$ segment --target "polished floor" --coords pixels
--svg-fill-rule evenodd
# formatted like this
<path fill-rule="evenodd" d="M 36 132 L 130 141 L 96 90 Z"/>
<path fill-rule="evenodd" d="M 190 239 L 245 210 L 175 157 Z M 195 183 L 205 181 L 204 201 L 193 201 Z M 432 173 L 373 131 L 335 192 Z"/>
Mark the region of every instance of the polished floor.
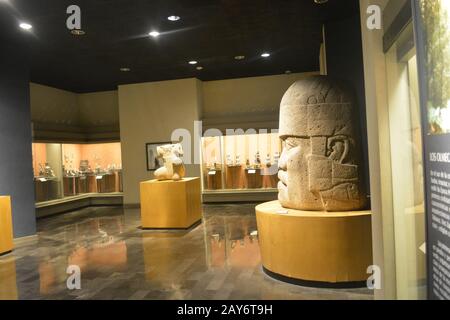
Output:
<path fill-rule="evenodd" d="M 254 205 L 209 205 L 204 207 L 204 222 L 189 232 L 181 231 L 159 232 L 140 230 L 139 210 L 105 207 L 90 208 L 38 221 L 38 236 L 18 243 L 14 252 L 0 258 L 0 299 L 234 299 L 238 300 L 257 299 L 372 299 L 372 292 L 366 289 L 314 289 L 283 283 L 273 279 L 264 274 L 261 268 L 254 210 Z M 79 266 L 81 273 L 81 290 L 68 290 L 66 282 L 68 277 L 66 272 L 69 265 Z"/>

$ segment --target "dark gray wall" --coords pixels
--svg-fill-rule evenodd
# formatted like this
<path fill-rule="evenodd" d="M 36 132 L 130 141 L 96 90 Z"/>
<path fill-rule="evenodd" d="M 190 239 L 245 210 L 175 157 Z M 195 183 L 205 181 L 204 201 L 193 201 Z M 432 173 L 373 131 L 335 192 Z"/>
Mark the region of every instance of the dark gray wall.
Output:
<path fill-rule="evenodd" d="M 36 234 L 36 222 L 35 211 L 31 145 L 32 141 L 31 124 L 31 116 L 29 100 L 29 48 L 23 43 L 13 43 L 0 37 L 1 42 L 0 59 L 0 195 L 10 195 L 12 199 L 14 237 L 21 237 Z"/>
<path fill-rule="evenodd" d="M 370 194 L 370 185 L 369 176 L 367 131 L 365 93 L 364 74 L 361 27 L 359 14 L 354 16 L 343 20 L 329 22 L 325 26 L 325 36 L 327 56 L 327 61 L 328 75 L 334 78 L 345 80 L 345 82 L 352 86 L 357 99 L 361 128 L 360 128 L 362 139 L 363 158 L 365 177 L 365 183 L 368 194 Z"/>

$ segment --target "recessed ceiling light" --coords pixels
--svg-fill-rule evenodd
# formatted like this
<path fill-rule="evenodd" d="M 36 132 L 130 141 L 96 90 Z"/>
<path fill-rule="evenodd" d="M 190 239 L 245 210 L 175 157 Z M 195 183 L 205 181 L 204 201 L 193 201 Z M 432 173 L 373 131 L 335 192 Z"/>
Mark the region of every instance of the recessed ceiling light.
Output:
<path fill-rule="evenodd" d="M 86 32 L 80 29 L 73 29 L 72 31 L 71 29 L 71 34 L 72 34 L 76 36 L 81 36 L 86 34 Z"/>
<path fill-rule="evenodd" d="M 313 1 L 317 4 L 323 4 L 328 2 L 328 0 L 315 0 Z"/>
<path fill-rule="evenodd" d="M 236 60 L 241 60 L 245 59 L 245 56 L 243 55 L 238 55 L 233 58 Z"/>
<path fill-rule="evenodd" d="M 151 31 L 149 34 L 150 36 L 155 38 L 159 36 L 161 34 L 157 31 Z"/>
<path fill-rule="evenodd" d="M 198 62 L 194 60 L 187 62 L 192 65 L 196 65 Z"/>
<path fill-rule="evenodd" d="M 120 70 L 122 72 L 129 72 L 132 70 L 130 68 L 126 67 L 121 67 Z"/>
<path fill-rule="evenodd" d="M 181 19 L 180 16 L 174 15 L 172 15 L 167 18 L 169 21 L 177 21 Z"/>
<path fill-rule="evenodd" d="M 199 70 L 203 70 L 203 67 L 201 66 L 197 66 L 196 69 Z"/>
<path fill-rule="evenodd" d="M 270 53 L 264 53 L 260 55 L 262 56 L 260 57 L 268 58 L 266 57 L 270 57 Z"/>
<path fill-rule="evenodd" d="M 19 24 L 19 27 L 25 30 L 29 30 L 33 28 L 31 24 L 23 22 Z"/>

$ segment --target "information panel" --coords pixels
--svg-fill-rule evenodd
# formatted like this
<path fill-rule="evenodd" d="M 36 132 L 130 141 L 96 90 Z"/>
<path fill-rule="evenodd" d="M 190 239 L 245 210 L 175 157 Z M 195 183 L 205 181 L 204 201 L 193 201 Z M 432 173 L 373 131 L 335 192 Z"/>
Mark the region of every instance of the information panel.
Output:
<path fill-rule="evenodd" d="M 427 272 L 428 298 L 433 299 L 443 299 L 450 300 L 450 0 L 414 0 L 414 18 L 416 33 L 417 51 L 419 67 L 421 94 L 422 126 L 423 130 L 426 195 L 427 237 Z"/>

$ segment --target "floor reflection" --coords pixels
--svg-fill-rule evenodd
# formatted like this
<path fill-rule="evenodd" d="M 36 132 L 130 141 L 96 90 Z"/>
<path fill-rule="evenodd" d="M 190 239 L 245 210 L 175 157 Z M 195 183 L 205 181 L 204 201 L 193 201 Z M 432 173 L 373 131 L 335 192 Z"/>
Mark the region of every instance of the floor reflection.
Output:
<path fill-rule="evenodd" d="M 205 237 L 208 266 L 213 267 L 254 267 L 260 264 L 260 257 L 259 246 L 257 236 L 255 217 L 247 215 L 248 216 L 215 216 L 206 220 L 204 228 L 205 232 Z"/>
<path fill-rule="evenodd" d="M 12 254 L 0 258 L 0 299 L 232 299 L 372 299 L 372 294 L 366 290 L 324 290 L 298 287 L 276 281 L 266 276 L 261 269 L 254 205 L 205 205 L 203 223 L 189 231 L 147 231 L 139 229 L 140 219 L 138 209 L 126 210 L 119 208 L 91 208 L 39 221 L 37 239 L 19 243 Z M 71 291 L 66 288 L 67 268 L 70 264 L 80 266 L 82 289 Z"/>
<path fill-rule="evenodd" d="M 6 257 L 4 258 L 0 258 L 0 300 L 18 300 L 18 291 L 16 281 L 16 263 L 14 257 Z"/>

